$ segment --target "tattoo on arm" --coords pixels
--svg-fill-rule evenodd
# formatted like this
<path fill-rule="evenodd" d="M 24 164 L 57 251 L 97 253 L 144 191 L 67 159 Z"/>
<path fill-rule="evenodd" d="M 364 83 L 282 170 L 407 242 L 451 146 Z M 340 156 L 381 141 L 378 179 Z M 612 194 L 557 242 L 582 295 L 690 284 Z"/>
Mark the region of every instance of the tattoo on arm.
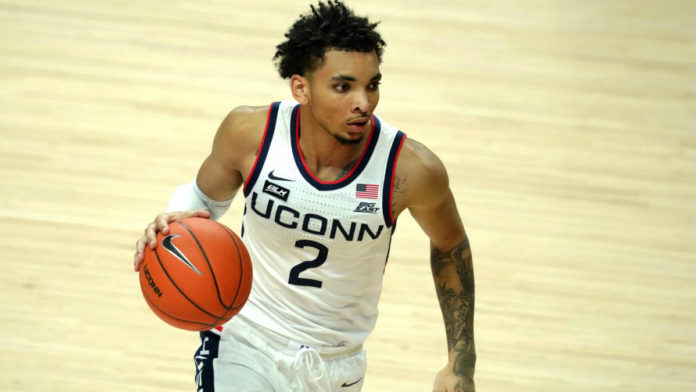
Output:
<path fill-rule="evenodd" d="M 394 181 L 392 189 L 392 196 L 391 205 L 392 211 L 395 211 L 398 203 L 402 196 L 406 193 L 407 185 L 407 176 L 402 177 L 395 175 L 394 177 Z"/>
<path fill-rule="evenodd" d="M 434 247 L 431 247 L 431 266 L 437 293 L 445 324 L 449 353 L 455 353 L 454 373 L 472 380 L 476 359 L 473 330 L 474 308 L 474 280 L 472 259 L 469 242 L 466 237 L 460 244 L 445 252 L 441 252 Z"/>

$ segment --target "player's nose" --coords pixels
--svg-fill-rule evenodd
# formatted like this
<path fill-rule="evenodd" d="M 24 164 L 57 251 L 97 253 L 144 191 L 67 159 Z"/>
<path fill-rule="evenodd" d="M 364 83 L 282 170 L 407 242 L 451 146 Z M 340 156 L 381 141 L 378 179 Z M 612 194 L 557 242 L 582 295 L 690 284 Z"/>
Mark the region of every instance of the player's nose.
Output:
<path fill-rule="evenodd" d="M 371 109 L 371 105 L 367 94 L 364 90 L 360 92 L 356 92 L 352 106 L 353 112 L 362 113 L 369 113 Z"/>

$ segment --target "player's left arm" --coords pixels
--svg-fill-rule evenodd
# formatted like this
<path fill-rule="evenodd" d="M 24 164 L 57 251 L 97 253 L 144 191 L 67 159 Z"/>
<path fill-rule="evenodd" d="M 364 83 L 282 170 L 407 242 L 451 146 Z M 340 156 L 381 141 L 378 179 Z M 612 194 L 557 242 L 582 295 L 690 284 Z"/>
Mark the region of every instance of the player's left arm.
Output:
<path fill-rule="evenodd" d="M 473 379 L 476 357 L 473 328 L 474 312 L 474 280 L 472 260 L 469 242 L 455 203 L 445 167 L 434 153 L 421 144 L 412 140 L 408 140 L 405 144 L 397 166 L 394 190 L 394 208 L 408 208 L 414 218 L 430 239 L 431 255 L 431 268 L 438 298 L 445 323 L 449 357 L 447 365 L 438 373 L 433 391 L 451 392 L 460 391 L 471 392 L 475 390 Z"/>

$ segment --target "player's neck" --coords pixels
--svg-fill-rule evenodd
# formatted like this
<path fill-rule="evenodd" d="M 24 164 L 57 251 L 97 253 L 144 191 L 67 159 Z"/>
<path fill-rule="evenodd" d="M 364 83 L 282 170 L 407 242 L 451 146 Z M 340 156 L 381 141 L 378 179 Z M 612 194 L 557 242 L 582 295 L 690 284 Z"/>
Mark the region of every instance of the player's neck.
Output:
<path fill-rule="evenodd" d="M 300 115 L 300 151 L 309 170 L 317 177 L 324 181 L 332 181 L 342 177 L 342 175 L 347 173 L 357 163 L 363 152 L 366 144 L 369 139 L 369 134 L 366 134 L 357 144 L 345 144 L 336 139 L 332 134 L 312 118 L 305 117 L 301 110 Z"/>

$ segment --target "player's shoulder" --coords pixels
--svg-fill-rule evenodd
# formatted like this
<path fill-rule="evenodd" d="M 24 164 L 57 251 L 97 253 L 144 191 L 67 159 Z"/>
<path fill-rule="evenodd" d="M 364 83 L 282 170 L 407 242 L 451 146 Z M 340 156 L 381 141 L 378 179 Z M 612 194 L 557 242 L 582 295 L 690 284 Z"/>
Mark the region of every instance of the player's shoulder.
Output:
<path fill-rule="evenodd" d="M 404 134 L 403 143 L 399 151 L 399 155 L 396 168 L 397 172 L 406 172 L 438 174 L 440 173 L 444 174 L 444 166 L 435 153 L 424 144 Z M 398 128 L 385 122 L 380 118 L 380 123 L 382 126 L 382 130 L 389 130 L 394 135 L 400 132 Z"/>
<path fill-rule="evenodd" d="M 445 181 L 446 186 L 447 174 L 446 169 L 443 163 L 437 155 L 423 143 L 411 138 L 406 138 L 399 156 L 398 163 L 403 171 L 411 175 L 416 176 L 423 180 L 428 180 L 428 182 L 437 181 Z M 399 171 L 399 165 L 396 170 Z"/>
<path fill-rule="evenodd" d="M 394 196 L 400 195 L 402 209 L 413 206 L 426 205 L 434 202 L 447 192 L 449 188 L 449 182 L 446 168 L 442 161 L 432 150 L 422 143 L 408 137 L 404 142 L 397 163 L 395 173 L 395 185 L 399 184 L 400 189 L 395 189 Z"/>
<path fill-rule="evenodd" d="M 234 146 L 235 150 L 256 149 L 263 136 L 268 115 L 269 106 L 239 106 L 229 111 L 219 127 L 215 139 L 216 146 Z"/>
<path fill-rule="evenodd" d="M 219 126 L 213 142 L 211 156 L 230 167 L 239 168 L 243 168 L 248 162 L 253 160 L 264 133 L 266 120 L 269 108 L 261 106 L 239 106 L 229 112 Z"/>
<path fill-rule="evenodd" d="M 239 133 L 257 132 L 260 128 L 262 132 L 265 128 L 265 124 L 268 116 L 269 106 L 238 106 L 230 111 L 222 122 L 221 126 L 226 132 Z"/>

